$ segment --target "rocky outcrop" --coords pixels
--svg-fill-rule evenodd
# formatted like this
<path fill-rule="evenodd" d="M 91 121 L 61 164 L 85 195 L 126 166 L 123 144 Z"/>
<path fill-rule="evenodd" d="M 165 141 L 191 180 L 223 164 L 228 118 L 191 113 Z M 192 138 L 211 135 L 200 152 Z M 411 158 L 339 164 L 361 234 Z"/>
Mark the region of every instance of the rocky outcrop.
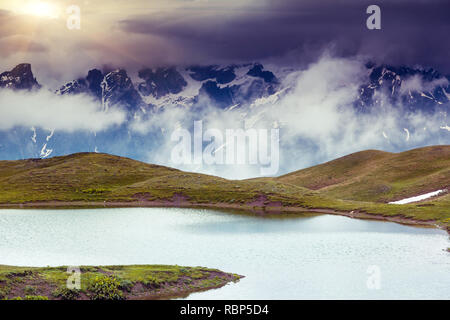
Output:
<path fill-rule="evenodd" d="M 144 69 L 139 72 L 139 77 L 146 81 L 139 84 L 139 91 L 142 95 L 147 96 L 151 95 L 158 99 L 165 96 L 169 94 L 179 94 L 187 85 L 186 81 L 181 74 L 177 71 L 175 67 L 168 68 L 157 68 L 156 70 L 150 69 Z"/>
<path fill-rule="evenodd" d="M 0 88 L 7 88 L 17 90 L 29 90 L 38 89 L 41 87 L 37 81 L 32 72 L 31 65 L 26 63 L 24 63 L 16 66 L 13 70 L 1 73 L 0 76 Z"/>

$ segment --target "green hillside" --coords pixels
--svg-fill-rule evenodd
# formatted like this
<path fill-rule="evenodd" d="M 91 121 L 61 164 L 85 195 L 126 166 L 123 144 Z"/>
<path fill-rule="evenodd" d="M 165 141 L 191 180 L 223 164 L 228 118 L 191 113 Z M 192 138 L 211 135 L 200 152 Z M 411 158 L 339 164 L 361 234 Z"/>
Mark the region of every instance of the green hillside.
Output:
<path fill-rule="evenodd" d="M 33 159 L 13 161 L 0 161 L 0 203 L 18 203 L 44 201 L 124 201 L 168 199 L 178 194 L 186 196 L 195 201 L 212 201 L 217 202 L 234 200 L 238 202 L 251 199 L 263 193 L 270 193 L 282 200 L 297 196 L 309 192 L 306 188 L 285 185 L 276 181 L 233 181 L 207 175 L 185 172 L 161 166 L 148 164 L 130 159 L 106 154 L 90 153 L 80 153 L 67 156 L 44 159 Z"/>
<path fill-rule="evenodd" d="M 245 180 L 229 180 L 212 176 L 186 172 L 161 166 L 148 164 L 130 159 L 106 154 L 82 153 L 48 159 L 33 159 L 14 161 L 0 161 L 0 207 L 38 207 L 161 206 L 197 206 L 262 211 L 268 213 L 312 211 L 321 213 L 333 213 L 365 218 L 369 217 L 386 218 L 396 222 L 400 217 L 450 226 L 450 198 L 448 194 L 424 202 L 405 205 L 390 205 L 385 202 L 449 187 L 450 175 L 450 146 L 435 146 L 395 154 L 377 151 L 363 151 L 320 165 L 276 178 L 264 178 Z"/>
<path fill-rule="evenodd" d="M 434 146 L 398 153 L 390 153 L 372 150 L 355 153 L 317 166 L 287 174 L 276 179 L 278 181 L 308 188 L 335 198 L 363 201 L 388 202 L 434 191 L 449 188 L 450 184 L 450 146 Z"/>

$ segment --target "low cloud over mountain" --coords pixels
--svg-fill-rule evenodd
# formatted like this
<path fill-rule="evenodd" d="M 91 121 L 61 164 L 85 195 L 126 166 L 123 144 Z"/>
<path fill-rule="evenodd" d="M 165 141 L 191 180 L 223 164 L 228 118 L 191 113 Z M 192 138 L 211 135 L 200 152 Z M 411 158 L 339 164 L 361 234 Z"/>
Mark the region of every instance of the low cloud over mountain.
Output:
<path fill-rule="evenodd" d="M 119 109 L 114 109 L 107 112 L 104 112 L 99 104 L 94 101 L 91 97 L 83 95 L 73 96 L 58 96 L 53 93 L 43 90 L 31 92 L 25 91 L 18 92 L 0 89 L 0 131 L 10 130 L 16 127 L 24 127 L 28 129 L 32 127 L 66 132 L 85 131 L 90 131 L 94 132 L 108 129 L 121 124 L 125 121 L 126 115 L 124 111 Z"/>

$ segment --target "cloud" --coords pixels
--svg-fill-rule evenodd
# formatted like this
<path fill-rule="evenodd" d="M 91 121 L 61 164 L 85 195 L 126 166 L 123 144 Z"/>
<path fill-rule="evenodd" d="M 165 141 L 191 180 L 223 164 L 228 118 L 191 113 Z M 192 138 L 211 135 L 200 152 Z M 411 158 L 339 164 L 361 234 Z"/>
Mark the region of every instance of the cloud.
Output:
<path fill-rule="evenodd" d="M 171 134 L 175 129 L 182 128 L 192 131 L 193 121 L 203 120 L 203 133 L 208 129 L 216 129 L 225 134 L 225 129 L 248 128 L 269 129 L 280 126 L 280 155 L 281 169 L 279 174 L 285 173 L 313 165 L 355 152 L 370 149 L 376 149 L 396 152 L 432 144 L 450 144 L 450 135 L 440 128 L 447 124 L 447 118 L 438 112 L 434 115 L 405 112 L 403 108 L 386 104 L 383 109 L 374 110 L 369 113 L 358 113 L 353 107 L 360 85 L 367 81 L 367 70 L 364 65 L 364 59 L 359 57 L 345 58 L 325 54 L 302 70 L 291 74 L 283 95 L 267 99 L 258 105 L 248 108 L 225 111 L 216 107 L 209 101 L 205 101 L 205 108 L 200 110 L 174 109 L 168 108 L 146 119 L 138 119 L 131 127 L 138 133 L 144 135 L 156 130 L 162 130 L 163 134 L 158 143 L 158 148 L 149 153 L 147 161 L 171 166 L 170 153 L 175 144 L 170 139 Z M 181 169 L 219 175 L 228 178 L 246 178 L 260 176 L 259 166 L 208 166 L 182 165 L 177 167 Z"/>
<path fill-rule="evenodd" d="M 7 57 L 13 54 L 21 52 L 33 52 L 35 53 L 40 52 L 44 52 L 48 51 L 48 48 L 42 44 L 33 40 L 33 39 L 27 36 L 17 35 L 6 37 L 0 39 L 0 46 L 2 49 L 0 56 Z"/>
<path fill-rule="evenodd" d="M 281 134 L 285 157 L 283 160 L 285 169 L 293 170 L 333 159 L 350 153 L 368 149 L 377 149 L 395 152 L 431 144 L 449 144 L 450 136 L 440 133 L 440 127 L 447 121 L 446 116 L 440 113 L 433 115 L 426 115 L 419 112 L 406 112 L 404 108 L 386 103 L 382 109 L 376 109 L 368 113 L 359 113 L 352 107 L 357 95 L 359 86 L 367 81 L 367 69 L 365 69 L 363 60 L 358 58 L 342 58 L 324 55 L 316 62 L 311 64 L 305 70 L 298 73 L 293 90 L 287 95 L 276 103 L 263 106 L 268 123 L 276 121 L 281 124 Z M 390 101 L 384 96 L 383 101 Z"/>
<path fill-rule="evenodd" d="M 101 106 L 90 98 L 82 95 L 72 96 L 59 96 L 48 91 L 42 90 L 35 92 L 21 92 L 4 89 L 0 91 L 0 130 L 5 131 L 15 127 L 41 128 L 65 132 L 84 131 L 91 131 L 98 132 L 122 124 L 126 118 L 125 112 L 116 109 L 106 112 L 102 111 Z"/>
<path fill-rule="evenodd" d="M 368 55 L 384 62 L 433 65 L 450 71 L 446 55 L 450 48 L 446 38 L 448 22 L 445 12 L 450 9 L 450 3 L 438 0 L 426 1 L 379 1 L 382 11 L 382 30 L 370 31 L 366 29 L 366 9 L 371 1 L 351 0 L 337 1 L 333 0 L 311 1 L 278 0 L 276 1 L 257 1 L 243 5 L 237 10 L 203 10 L 193 11 L 174 10 L 160 14 L 136 15 L 117 22 L 120 30 L 129 33 L 162 37 L 174 46 L 182 48 L 189 58 L 200 57 L 204 60 L 256 60 L 283 56 L 293 50 L 299 53 L 303 62 L 313 62 L 324 47 L 333 48 L 336 54 L 344 57 L 359 54 Z"/>
<path fill-rule="evenodd" d="M 448 79 L 444 78 L 435 79 L 431 81 L 424 82 L 420 75 L 416 75 L 404 80 L 403 80 L 399 91 L 403 94 L 407 93 L 410 91 L 414 91 L 423 92 L 432 91 L 435 87 L 439 86 L 448 87 L 449 83 Z"/>

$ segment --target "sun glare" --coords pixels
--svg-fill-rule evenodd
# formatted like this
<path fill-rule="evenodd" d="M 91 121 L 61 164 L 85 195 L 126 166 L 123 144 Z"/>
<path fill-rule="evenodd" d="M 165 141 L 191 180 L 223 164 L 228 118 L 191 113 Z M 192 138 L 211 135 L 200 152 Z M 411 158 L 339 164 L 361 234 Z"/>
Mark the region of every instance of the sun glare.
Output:
<path fill-rule="evenodd" d="M 41 1 L 37 0 L 35 1 L 30 1 L 24 6 L 23 11 L 25 14 L 32 15 L 45 18 L 54 18 L 52 19 L 58 18 L 59 14 L 59 11 L 56 5 L 47 1 Z"/>

